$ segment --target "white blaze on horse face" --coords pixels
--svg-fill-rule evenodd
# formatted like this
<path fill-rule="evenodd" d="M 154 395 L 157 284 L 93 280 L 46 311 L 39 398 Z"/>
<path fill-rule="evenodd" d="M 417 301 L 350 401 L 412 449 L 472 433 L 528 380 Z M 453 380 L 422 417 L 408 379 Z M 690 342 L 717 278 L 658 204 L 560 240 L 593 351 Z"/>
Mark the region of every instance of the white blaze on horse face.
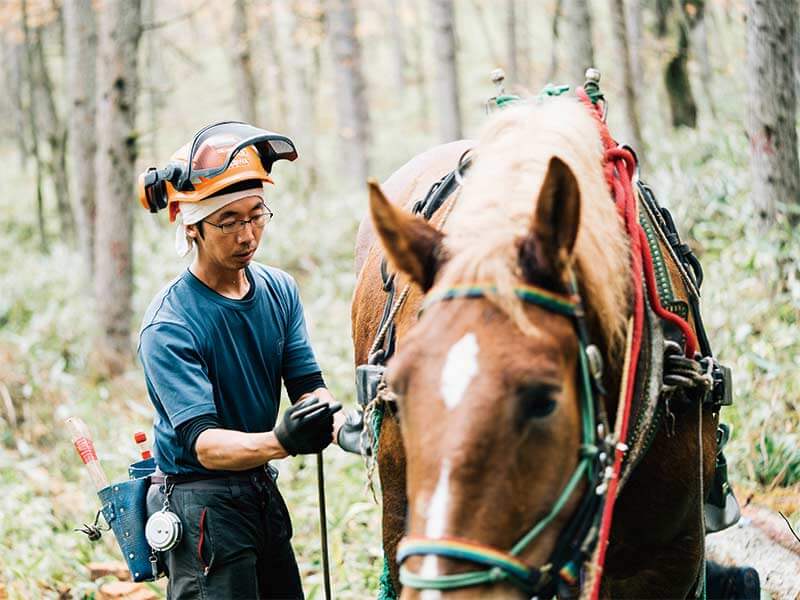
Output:
<path fill-rule="evenodd" d="M 450 459 L 443 459 L 439 477 L 433 493 L 430 498 L 425 514 L 426 519 L 425 537 L 437 539 L 441 538 L 445 532 L 446 521 L 449 497 Z M 438 560 L 436 556 L 429 555 L 424 558 L 420 574 L 424 577 L 434 577 L 438 575 L 437 562 Z M 420 594 L 421 600 L 436 600 L 441 596 L 437 590 L 426 590 Z"/>
<path fill-rule="evenodd" d="M 452 346 L 448 353 L 442 373 L 440 390 L 446 406 L 450 411 L 461 402 L 472 379 L 478 372 L 478 359 L 479 347 L 475 333 L 468 333 Z"/>

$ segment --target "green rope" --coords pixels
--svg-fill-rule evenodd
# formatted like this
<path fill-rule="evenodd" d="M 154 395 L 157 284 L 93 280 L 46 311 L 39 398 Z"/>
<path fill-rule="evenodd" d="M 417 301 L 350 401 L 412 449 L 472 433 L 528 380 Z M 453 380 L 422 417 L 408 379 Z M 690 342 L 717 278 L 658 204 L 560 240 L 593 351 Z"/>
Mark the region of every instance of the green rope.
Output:
<path fill-rule="evenodd" d="M 383 568 L 379 583 L 378 600 L 397 600 L 398 597 L 393 585 L 390 574 L 388 560 L 384 555 L 383 564 Z"/>
<path fill-rule="evenodd" d="M 597 102 L 601 100 L 605 100 L 604 96 L 600 89 L 598 85 L 594 83 L 587 82 L 584 86 L 585 91 L 592 104 L 597 104 Z"/>
<path fill-rule="evenodd" d="M 553 97 L 557 97 L 567 93 L 570 89 L 570 85 L 556 85 L 549 83 L 539 92 L 539 97 L 544 96 Z"/>
<path fill-rule="evenodd" d="M 382 403 L 376 403 L 375 407 L 372 414 L 372 437 L 373 443 L 372 452 L 372 456 L 376 458 L 378 449 L 380 432 L 384 415 L 384 408 Z"/>
<path fill-rule="evenodd" d="M 383 563 L 383 567 L 379 582 L 379 587 L 377 600 L 397 600 L 398 596 L 391 578 L 388 559 L 384 556 Z M 384 408 L 382 403 L 376 403 L 372 416 L 371 424 L 373 445 L 372 450 L 372 456 L 376 458 L 378 449 L 380 433 L 384 416 Z"/>
<path fill-rule="evenodd" d="M 494 100 L 495 104 L 499 107 L 503 107 L 507 104 L 513 103 L 520 100 L 520 96 L 505 94 L 495 97 Z"/>
<path fill-rule="evenodd" d="M 419 576 L 401 566 L 401 580 L 404 585 L 417 589 L 449 590 L 500 582 L 510 578 L 508 574 L 496 567 L 487 570 L 445 575 L 438 575 L 434 577 Z"/>

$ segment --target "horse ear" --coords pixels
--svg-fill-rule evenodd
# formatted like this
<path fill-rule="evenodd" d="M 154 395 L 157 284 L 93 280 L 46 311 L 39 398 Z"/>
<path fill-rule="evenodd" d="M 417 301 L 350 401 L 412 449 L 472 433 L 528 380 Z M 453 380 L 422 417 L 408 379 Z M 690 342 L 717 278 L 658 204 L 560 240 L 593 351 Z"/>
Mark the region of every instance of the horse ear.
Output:
<path fill-rule="evenodd" d="M 431 288 L 437 270 L 440 264 L 443 234 L 418 217 L 412 215 L 398 208 L 388 200 L 375 180 L 369 180 L 370 211 L 375 228 L 392 263 L 405 273 L 425 291 Z"/>
<path fill-rule="evenodd" d="M 546 283 L 560 284 L 565 271 L 571 260 L 580 220 L 580 194 L 577 181 L 571 169 L 559 157 L 551 157 L 539 195 L 531 227 L 527 235 L 519 243 L 519 262 L 524 278 L 530 283 L 548 284 Z"/>

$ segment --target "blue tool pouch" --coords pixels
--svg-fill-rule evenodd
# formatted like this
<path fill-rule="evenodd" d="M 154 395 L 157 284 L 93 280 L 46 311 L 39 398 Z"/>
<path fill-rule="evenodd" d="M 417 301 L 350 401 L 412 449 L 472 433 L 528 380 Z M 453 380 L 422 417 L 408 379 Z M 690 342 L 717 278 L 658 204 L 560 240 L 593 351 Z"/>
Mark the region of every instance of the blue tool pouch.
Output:
<path fill-rule="evenodd" d="M 102 503 L 102 513 L 106 521 L 113 531 L 131 574 L 133 581 L 138 582 L 155 580 L 158 574 L 154 555 L 145 537 L 145 524 L 147 520 L 146 497 L 150 482 L 150 475 L 155 471 L 155 461 L 151 458 L 130 465 L 129 470 L 130 480 L 112 484 L 99 491 L 98 495 Z"/>

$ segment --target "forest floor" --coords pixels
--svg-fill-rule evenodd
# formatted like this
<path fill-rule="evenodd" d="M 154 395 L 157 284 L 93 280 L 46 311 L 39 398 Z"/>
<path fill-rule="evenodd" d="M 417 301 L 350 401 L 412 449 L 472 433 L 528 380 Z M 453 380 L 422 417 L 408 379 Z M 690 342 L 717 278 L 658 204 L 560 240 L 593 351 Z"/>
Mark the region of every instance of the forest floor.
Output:
<path fill-rule="evenodd" d="M 706 549 L 708 558 L 725 565 L 748 566 L 752 567 L 759 573 L 762 589 L 762 598 L 770 598 L 774 600 L 800 600 L 800 542 L 793 537 L 785 523 L 778 513 L 765 507 L 752 504 L 743 508 L 742 517 L 738 524 L 724 531 L 706 536 Z"/>

